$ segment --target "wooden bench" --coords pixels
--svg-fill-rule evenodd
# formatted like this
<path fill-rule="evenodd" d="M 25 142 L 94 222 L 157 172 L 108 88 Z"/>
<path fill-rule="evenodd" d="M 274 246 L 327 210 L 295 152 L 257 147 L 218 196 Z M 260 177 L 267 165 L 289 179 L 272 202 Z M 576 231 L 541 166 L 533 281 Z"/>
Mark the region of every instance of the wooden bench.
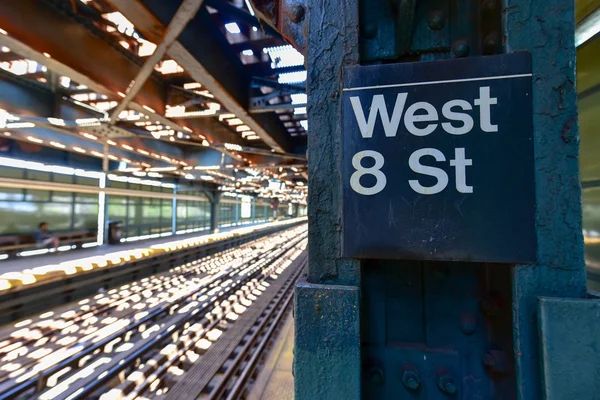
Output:
<path fill-rule="evenodd" d="M 0 236 L 0 254 L 4 253 L 14 257 L 18 252 L 25 250 L 31 250 L 39 248 L 46 248 L 51 247 L 36 243 L 33 234 L 27 234 L 23 235 L 14 235 Z M 78 231 L 54 232 L 51 234 L 59 240 L 59 246 L 68 245 L 75 245 L 77 246 L 86 243 L 94 242 L 96 240 L 97 236 L 96 232 L 83 230 Z"/>

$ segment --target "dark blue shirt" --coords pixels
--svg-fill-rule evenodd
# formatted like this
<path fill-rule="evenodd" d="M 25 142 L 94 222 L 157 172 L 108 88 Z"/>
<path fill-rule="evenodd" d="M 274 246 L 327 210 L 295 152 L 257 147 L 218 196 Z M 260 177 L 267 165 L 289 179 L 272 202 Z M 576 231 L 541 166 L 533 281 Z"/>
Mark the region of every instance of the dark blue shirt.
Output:
<path fill-rule="evenodd" d="M 47 231 L 37 230 L 34 234 L 34 241 L 35 239 L 36 243 L 40 243 L 44 241 L 46 239 L 52 235 Z"/>

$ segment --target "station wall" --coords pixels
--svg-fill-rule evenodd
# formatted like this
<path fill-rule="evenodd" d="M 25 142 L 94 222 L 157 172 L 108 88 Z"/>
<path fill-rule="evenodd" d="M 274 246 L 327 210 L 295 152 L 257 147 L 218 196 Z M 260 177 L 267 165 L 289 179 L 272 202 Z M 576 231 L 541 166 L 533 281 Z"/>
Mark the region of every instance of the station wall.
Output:
<path fill-rule="evenodd" d="M 582 187 L 582 211 L 584 235 L 585 254 L 588 276 L 588 288 L 595 290 L 600 290 L 600 159 L 599 155 L 600 151 L 600 36 L 597 35 L 579 47 L 577 51 L 577 83 L 580 133 L 580 164 Z"/>
<path fill-rule="evenodd" d="M 130 178 L 109 174 L 103 183 L 106 188 L 125 190 L 124 195 L 109 194 L 105 198 L 105 207 L 101 206 L 98 194 L 102 173 L 61 166 L 50 166 L 29 161 L 0 157 L 0 209 L 0 236 L 25 235 L 34 233 L 41 221 L 49 222 L 50 231 L 97 231 L 100 208 L 104 208 L 106 221 L 119 221 L 123 223 L 123 239 L 134 240 L 152 235 L 188 233 L 211 230 L 211 203 L 205 192 L 192 186 L 183 185 L 155 180 Z M 250 196 L 233 194 L 221 197 L 218 208 L 218 228 L 271 221 L 275 218 L 272 206 L 268 200 Z M 288 203 L 279 205 L 278 219 L 291 217 L 297 214 L 306 215 L 306 207 L 294 208 L 293 215 L 288 213 Z M 72 191 L 56 190 L 60 184 L 68 184 Z M 192 199 L 174 199 L 176 193 Z M 16 187 L 6 187 L 7 183 L 15 183 Z M 84 193 L 93 189 L 97 193 Z M 43 191 L 40 187 L 49 188 Z"/>
<path fill-rule="evenodd" d="M 63 231 L 88 230 L 96 230 L 98 215 L 98 195 L 92 194 L 69 192 L 57 192 L 49 190 L 41 190 L 10 188 L 0 188 L 0 235 L 21 234 L 34 232 L 41 221 L 47 221 L 53 230 Z M 67 183 L 97 186 L 97 180 L 90 178 L 56 174 L 40 171 L 31 171 L 8 167 L 0 167 L 0 176 L 21 179 Z"/>

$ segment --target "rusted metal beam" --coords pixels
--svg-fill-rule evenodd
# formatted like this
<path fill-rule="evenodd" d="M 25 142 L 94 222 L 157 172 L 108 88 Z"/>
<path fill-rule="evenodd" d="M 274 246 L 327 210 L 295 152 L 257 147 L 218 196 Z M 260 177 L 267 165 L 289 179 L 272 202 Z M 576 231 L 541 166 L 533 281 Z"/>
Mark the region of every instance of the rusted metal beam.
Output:
<path fill-rule="evenodd" d="M 124 158 L 147 163 L 153 166 L 161 166 L 166 163 L 180 166 L 179 160 L 187 161 L 189 147 L 189 143 L 182 141 L 183 147 L 167 139 L 159 141 L 146 134 L 140 134 L 141 130 L 128 127 L 132 131 L 126 131 L 128 135 L 124 137 L 118 133 L 125 131 L 118 125 L 110 128 L 116 131 L 118 137 L 104 137 L 102 130 L 109 126 L 91 126 L 83 127 L 76 124 L 77 119 L 101 119 L 102 115 L 58 97 L 48 87 L 36 82 L 31 82 L 22 77 L 0 70 L 0 108 L 19 118 L 19 122 L 35 123 L 35 127 L 25 127 L 13 128 L 6 126 L 3 130 L 12 132 L 12 139 L 27 141 L 28 134 L 44 139 L 44 145 L 50 146 L 51 140 L 69 145 L 66 150 L 73 151 L 73 145 L 87 150 L 89 155 L 90 151 L 103 152 L 102 147 L 108 139 L 113 143 L 109 145 L 109 153 Z M 94 136 L 82 136 L 81 131 L 89 132 Z M 59 120 L 60 124 L 53 123 L 49 116 Z M 168 156 L 173 161 L 166 161 L 159 156 Z M 226 152 L 220 148 L 212 148 L 216 152 Z"/>
<path fill-rule="evenodd" d="M 291 150 L 291 146 L 288 135 L 283 126 L 275 115 L 262 116 L 261 123 L 247 111 L 249 95 L 249 78 L 240 61 L 234 53 L 232 58 L 226 55 L 228 43 L 224 37 L 216 37 L 214 26 L 206 10 L 200 10 L 195 21 L 186 28 L 178 41 L 173 44 L 167 53 L 171 57 L 188 72 L 193 79 L 200 83 L 212 93 L 226 109 L 233 113 L 254 131 L 268 146 L 277 151 L 284 152 Z M 111 4 L 133 23 L 140 32 L 151 41 L 159 42 L 165 31 L 165 24 L 160 20 L 139 0 L 106 0 Z M 198 51 L 193 52 L 184 46 L 185 40 L 183 36 L 187 36 L 187 44 L 200 46 Z M 158 7 L 172 7 L 171 3 L 161 3 Z M 226 73 L 232 70 L 236 73 Z M 264 126 L 265 121 L 269 127 Z"/>
<path fill-rule="evenodd" d="M 305 53 L 307 42 L 304 33 L 304 27 L 307 8 L 305 0 L 250 0 L 258 17 L 264 21 L 278 32 L 301 53 Z"/>
<path fill-rule="evenodd" d="M 117 98 L 117 92 L 125 92 L 129 83 L 139 70 L 140 66 L 117 49 L 98 36 L 93 34 L 89 29 L 55 10 L 46 3 L 38 0 L 21 0 L 0 3 L 0 26 L 8 32 L 9 37 L 25 44 L 37 52 L 48 54 L 50 58 L 37 61 L 49 67 L 52 61 L 60 63 L 104 87 L 101 93 Z M 135 97 L 135 101 L 153 109 L 158 113 L 164 113 L 164 106 L 165 87 L 159 82 L 150 79 L 144 86 L 144 90 Z M 30 59 L 32 54 L 22 54 Z M 14 47 L 8 47 L 18 52 Z M 71 76 L 72 80 L 79 78 Z M 79 82 L 88 86 L 85 82 Z"/>
<path fill-rule="evenodd" d="M 143 66 L 138 72 L 136 76 L 130 83 L 127 89 L 126 95 L 113 112 L 110 118 L 110 124 L 116 123 L 119 115 L 129 104 L 141 89 L 154 70 L 155 65 L 161 60 L 171 45 L 177 38 L 191 19 L 195 16 L 202 4 L 204 0 L 184 0 L 167 28 L 162 39 L 151 56 L 147 58 Z"/>
<path fill-rule="evenodd" d="M 140 70 L 140 64 L 134 58 L 94 33 L 87 27 L 57 11 L 41 0 L 20 0 L 17 1 L 0 2 L 0 25 L 9 35 L 0 34 L 0 45 L 8 47 L 14 52 L 48 67 L 49 70 L 68 77 L 80 84 L 86 85 L 94 92 L 106 95 L 112 100 L 119 100 L 118 92 L 125 92 L 130 82 Z M 152 79 L 148 79 L 129 105 L 130 108 L 142 113 L 178 131 L 183 131 L 183 126 L 187 126 L 194 132 L 200 134 L 217 143 L 228 142 L 243 145 L 248 142 L 232 132 L 224 138 L 213 132 L 206 126 L 191 120 L 181 124 L 176 123 L 164 117 L 166 92 L 166 84 L 156 75 Z"/>

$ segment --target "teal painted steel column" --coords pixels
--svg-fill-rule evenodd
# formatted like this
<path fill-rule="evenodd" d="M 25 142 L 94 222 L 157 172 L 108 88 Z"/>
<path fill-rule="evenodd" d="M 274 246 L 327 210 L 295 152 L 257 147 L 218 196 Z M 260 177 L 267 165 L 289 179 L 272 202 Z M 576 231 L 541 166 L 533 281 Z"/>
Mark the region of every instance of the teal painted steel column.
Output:
<path fill-rule="evenodd" d="M 212 233 L 219 233 L 219 219 L 220 203 L 221 193 L 216 191 L 210 200 L 211 220 L 210 229 Z"/>
<path fill-rule="evenodd" d="M 240 203 L 238 203 L 239 195 L 236 195 L 235 200 L 235 225 L 237 226 L 239 223 Z"/>
<path fill-rule="evenodd" d="M 538 296 L 582 298 L 585 294 L 585 270 L 581 218 L 581 194 L 578 163 L 579 143 L 575 83 L 574 2 L 567 0 L 505 0 L 504 26 L 507 52 L 528 51 L 532 54 L 535 168 L 536 178 L 536 223 L 538 242 L 538 266 L 516 266 L 512 267 L 514 348 L 516 367 L 516 375 L 519 399 L 525 400 L 547 398 L 541 383 L 540 334 L 549 335 L 537 324 Z M 564 320 L 567 324 L 571 316 L 564 314 Z M 578 335 L 578 329 L 572 329 L 571 335 Z M 556 376 L 556 380 L 564 380 L 564 376 Z M 590 393 L 590 399 L 599 395 Z"/>
<path fill-rule="evenodd" d="M 381 0 L 344 0 L 340 2 L 308 0 L 307 40 L 309 140 L 308 160 L 310 183 L 308 210 L 309 230 L 309 265 L 307 274 L 296 287 L 294 376 L 296 399 L 378 399 L 401 398 L 437 399 L 563 399 L 576 392 L 579 398 L 597 398 L 593 385 L 587 390 L 577 383 L 577 363 L 569 359 L 570 350 L 590 368 L 599 357 L 590 338 L 600 337 L 600 323 L 585 327 L 585 320 L 597 319 L 598 301 L 586 295 L 578 159 L 578 132 L 574 69 L 575 63 L 573 2 L 568 0 L 492 0 L 481 2 L 429 0 L 393 2 Z M 361 64 L 423 62 L 441 59 L 473 57 L 524 51 L 531 53 L 532 65 L 535 196 L 535 232 L 537 240 L 537 261 L 535 265 L 413 260 L 358 260 L 343 258 L 342 253 L 342 108 L 341 100 L 344 67 Z M 566 335 L 563 324 L 571 319 L 578 328 Z M 589 329 L 598 334 L 577 334 L 580 329 Z"/>
<path fill-rule="evenodd" d="M 341 205 L 342 191 L 340 175 L 341 153 L 340 141 L 341 133 L 341 71 L 343 66 L 359 63 L 358 0 L 329 1 L 325 0 L 308 0 L 308 27 L 307 81 L 309 131 L 308 142 L 309 195 L 308 202 L 309 244 L 309 262 L 308 275 L 296 286 L 295 303 L 295 348 L 294 355 L 295 400 L 360 399 L 361 374 L 359 302 L 360 265 L 358 261 L 341 258 Z"/>
<path fill-rule="evenodd" d="M 172 216 L 171 220 L 172 228 L 171 232 L 174 236 L 175 235 L 177 230 L 177 199 L 174 197 L 172 200 Z M 176 195 L 177 193 L 177 187 L 176 185 L 173 189 L 173 194 Z"/>

